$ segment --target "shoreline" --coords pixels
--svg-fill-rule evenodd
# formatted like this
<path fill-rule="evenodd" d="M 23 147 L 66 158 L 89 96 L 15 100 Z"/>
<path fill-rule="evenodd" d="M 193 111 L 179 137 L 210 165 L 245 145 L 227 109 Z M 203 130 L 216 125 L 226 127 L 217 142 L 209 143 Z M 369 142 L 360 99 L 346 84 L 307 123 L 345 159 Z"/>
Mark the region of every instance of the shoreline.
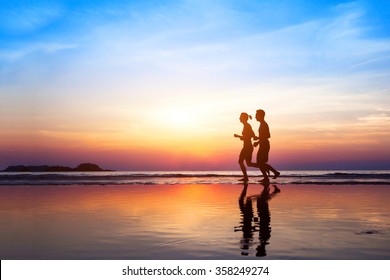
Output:
<path fill-rule="evenodd" d="M 152 172 L 120 171 L 119 172 L 111 171 L 109 172 L 40 172 L 14 173 L 6 172 L 0 173 L 0 185 L 27 185 L 31 186 L 38 185 L 135 185 L 162 185 L 166 184 L 170 185 L 183 184 L 224 184 L 239 185 L 244 183 L 238 180 L 243 177 L 240 171 L 156 171 Z M 390 171 L 386 170 L 356 171 L 345 170 L 345 171 L 326 171 L 282 171 L 282 175 L 275 179 L 270 178 L 270 184 L 277 184 L 284 185 L 288 184 L 303 185 L 313 184 L 314 185 L 390 185 Z M 248 184 L 261 184 L 262 177 L 255 171 L 248 171 L 249 179 Z"/>
<path fill-rule="evenodd" d="M 187 185 L 201 185 L 205 186 L 210 185 L 226 185 L 237 186 L 244 185 L 244 182 L 217 182 L 213 181 L 203 182 L 199 182 L 192 180 L 176 182 L 141 182 L 137 181 L 129 182 L 117 182 L 100 180 L 91 182 L 86 181 L 79 181 L 65 182 L 61 179 L 48 181 L 42 180 L 27 181 L 23 180 L 0 180 L 0 187 L 15 186 L 26 186 L 30 187 L 39 186 L 80 186 L 78 187 L 87 186 L 107 186 L 105 187 L 124 186 L 132 187 L 141 186 L 164 186 Z M 293 186 L 306 186 L 310 185 L 315 186 L 327 186 L 325 185 L 334 186 L 349 186 L 347 185 L 356 186 L 360 185 L 365 186 L 381 186 L 379 185 L 390 186 L 390 182 L 386 181 L 309 181 L 284 181 L 270 181 L 268 185 Z M 249 181 L 245 184 L 260 186 L 264 185 L 264 183 L 253 181 Z"/>
<path fill-rule="evenodd" d="M 12 183 L 2 183 L 0 180 L 0 187 L 11 187 L 24 186 L 28 187 L 41 186 L 80 186 L 78 187 L 87 186 L 104 186 L 108 187 L 121 186 L 133 187 L 138 186 L 168 186 L 191 185 L 197 185 L 201 186 L 214 185 L 224 185 L 239 186 L 244 184 L 242 183 L 171 183 L 173 184 L 165 183 L 140 183 L 136 182 L 132 183 L 99 183 L 95 182 L 91 183 L 66 183 L 60 182 L 56 183 L 52 182 L 48 183 L 37 182 L 31 183 L 22 182 Z M 390 183 L 386 182 L 290 182 L 286 183 L 274 182 L 270 182 L 269 185 L 292 186 L 327 186 L 325 185 L 334 186 L 382 186 L 390 186 Z M 248 185 L 259 186 L 265 185 L 261 183 L 252 182 L 254 183 L 249 182 Z"/>

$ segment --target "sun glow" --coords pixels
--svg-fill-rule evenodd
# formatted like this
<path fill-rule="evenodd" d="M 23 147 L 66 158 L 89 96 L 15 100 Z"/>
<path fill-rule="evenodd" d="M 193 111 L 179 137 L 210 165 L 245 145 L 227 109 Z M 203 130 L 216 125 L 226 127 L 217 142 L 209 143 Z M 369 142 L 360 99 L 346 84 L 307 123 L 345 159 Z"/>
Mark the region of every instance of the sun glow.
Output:
<path fill-rule="evenodd" d="M 194 111 L 187 108 L 171 108 L 166 114 L 163 119 L 168 123 L 173 125 L 174 126 L 189 126 L 193 125 L 197 123 L 197 119 L 196 115 Z"/>
<path fill-rule="evenodd" d="M 195 107 L 189 106 L 178 105 L 176 106 L 167 106 L 155 111 L 153 118 L 158 121 L 157 122 L 160 128 L 171 131 L 179 131 L 182 133 L 188 133 L 196 131 L 201 126 L 202 120 L 202 115 Z"/>

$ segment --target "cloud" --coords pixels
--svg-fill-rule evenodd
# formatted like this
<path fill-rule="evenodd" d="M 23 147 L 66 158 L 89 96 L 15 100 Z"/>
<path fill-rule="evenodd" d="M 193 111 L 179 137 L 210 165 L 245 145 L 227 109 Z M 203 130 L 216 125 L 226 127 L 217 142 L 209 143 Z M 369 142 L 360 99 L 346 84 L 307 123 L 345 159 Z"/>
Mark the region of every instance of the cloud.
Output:
<path fill-rule="evenodd" d="M 101 63 L 124 65 L 147 65 L 163 71 L 172 71 L 185 74 L 202 74 L 231 73 L 236 72 L 239 78 L 242 72 L 246 77 L 250 76 L 258 80 L 258 76 L 270 77 L 295 76 L 313 74 L 333 75 L 338 72 L 359 71 L 379 67 L 379 62 L 390 53 L 390 41 L 385 39 L 366 38 L 365 34 L 371 32 L 367 27 L 362 25 L 360 19 L 365 16 L 363 8 L 355 4 L 337 6 L 332 15 L 315 19 L 304 19 L 299 23 L 291 24 L 275 29 L 254 28 L 244 21 L 239 24 L 231 15 L 240 13 L 213 5 L 212 10 L 218 16 L 214 18 L 208 16 L 213 13 L 209 10 L 205 15 L 199 10 L 192 11 L 185 17 L 180 13 L 191 9 L 178 8 L 167 11 L 158 9 L 153 13 L 148 13 L 146 18 L 137 21 L 131 20 L 113 24 L 102 24 L 93 31 L 94 46 L 100 59 L 108 58 Z M 194 16 L 198 17 L 198 24 L 193 20 Z"/>
<path fill-rule="evenodd" d="M 365 116 L 361 117 L 358 118 L 359 121 L 364 123 L 364 125 L 370 125 L 370 126 L 374 125 L 379 126 L 383 126 L 384 128 L 388 128 L 390 124 L 390 110 L 379 109 L 375 112 Z M 390 130 L 389 133 L 390 135 Z"/>
<path fill-rule="evenodd" d="M 0 33 L 4 33 L 17 34 L 36 31 L 46 26 L 62 16 L 63 12 L 63 9 L 58 1 L 22 1 L 15 0 L 11 1 L 4 1 L 1 6 L 0 13 Z"/>
<path fill-rule="evenodd" d="M 31 54 L 39 52 L 48 53 L 54 53 L 66 50 L 73 49 L 77 48 L 79 46 L 76 44 L 71 44 L 57 43 L 53 42 L 51 43 L 34 43 L 26 47 L 16 50 L 0 51 L 0 60 L 4 60 L 10 62 L 14 61 L 19 60 Z"/>

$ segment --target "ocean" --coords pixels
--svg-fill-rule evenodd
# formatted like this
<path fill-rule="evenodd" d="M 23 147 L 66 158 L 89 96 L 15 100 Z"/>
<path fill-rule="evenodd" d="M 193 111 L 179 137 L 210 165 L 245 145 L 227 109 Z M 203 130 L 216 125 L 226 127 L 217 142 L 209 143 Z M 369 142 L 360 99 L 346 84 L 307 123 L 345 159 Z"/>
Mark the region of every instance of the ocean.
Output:
<path fill-rule="evenodd" d="M 0 185 L 138 185 L 195 184 L 241 184 L 239 180 L 242 176 L 241 171 L 106 171 L 102 172 L 26 172 L 22 173 L 4 172 L 0 172 Z M 271 179 L 271 183 L 284 184 L 376 184 L 390 185 L 390 170 L 323 170 L 311 171 L 293 170 L 291 171 L 281 171 L 282 175 L 276 179 Z M 259 171 L 247 171 L 250 178 L 249 183 L 257 183 L 261 179 Z"/>

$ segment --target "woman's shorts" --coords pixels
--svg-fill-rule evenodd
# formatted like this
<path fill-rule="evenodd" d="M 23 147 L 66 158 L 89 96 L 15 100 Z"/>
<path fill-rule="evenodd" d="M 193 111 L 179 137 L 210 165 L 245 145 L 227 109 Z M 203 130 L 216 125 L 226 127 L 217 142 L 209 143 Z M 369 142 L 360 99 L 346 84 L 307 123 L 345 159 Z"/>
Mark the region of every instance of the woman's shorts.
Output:
<path fill-rule="evenodd" d="M 239 158 L 240 161 L 244 160 L 248 162 L 251 162 L 252 160 L 253 146 L 246 146 L 248 147 L 243 147 L 243 148 L 240 153 Z"/>

